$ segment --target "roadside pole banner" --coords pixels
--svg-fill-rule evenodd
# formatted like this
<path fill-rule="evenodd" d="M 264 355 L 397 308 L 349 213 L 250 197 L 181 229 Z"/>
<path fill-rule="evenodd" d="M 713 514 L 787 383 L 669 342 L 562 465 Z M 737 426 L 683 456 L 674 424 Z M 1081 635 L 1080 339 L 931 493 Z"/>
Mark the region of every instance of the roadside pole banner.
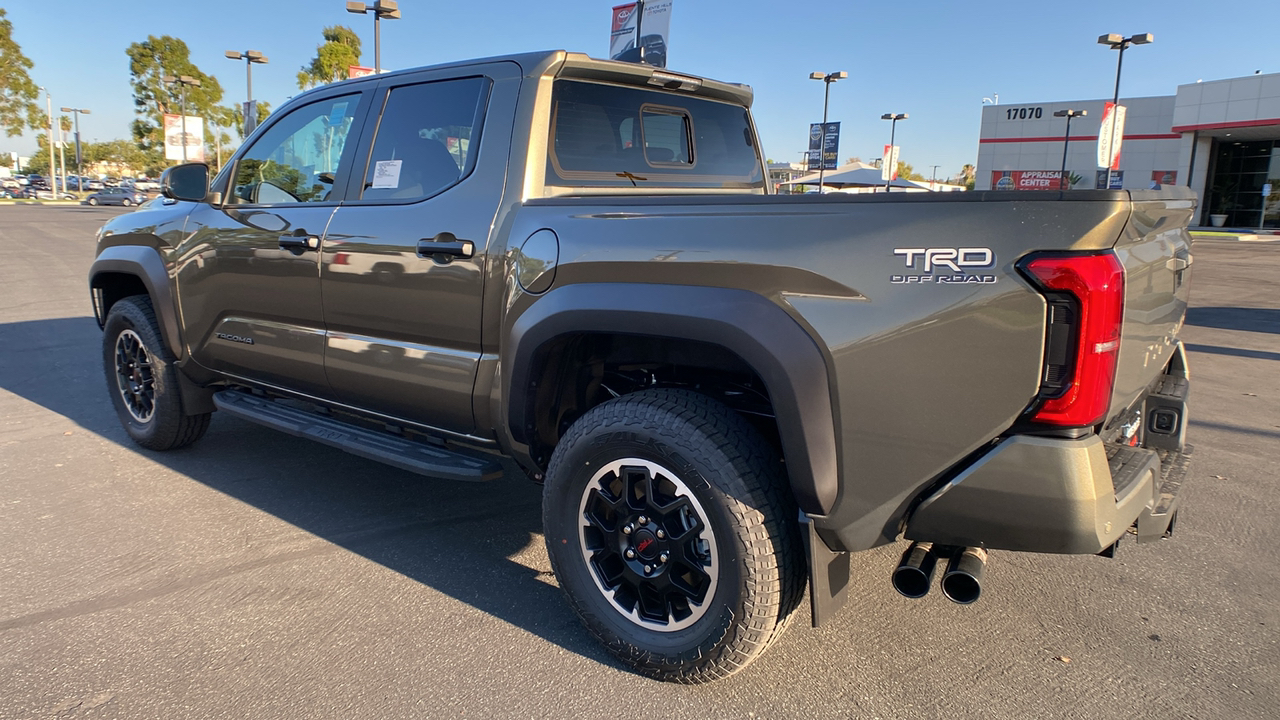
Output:
<path fill-rule="evenodd" d="M 1097 155 L 1097 166 L 1104 168 L 1118 169 L 1126 115 L 1126 108 L 1122 105 L 1106 102 L 1098 138 Z M 1113 126 L 1115 135 L 1114 142 L 1111 141 Z"/>
<path fill-rule="evenodd" d="M 820 169 L 821 165 L 823 138 L 823 127 L 822 123 L 812 123 L 810 127 L 809 143 L 807 159 L 808 167 L 808 171 L 816 171 Z"/>
<path fill-rule="evenodd" d="M 174 114 L 164 114 L 164 138 L 165 160 L 183 161 L 181 116 Z"/>
<path fill-rule="evenodd" d="M 375 71 L 374 68 L 354 65 L 348 67 L 348 79 L 352 79 L 374 75 Z"/>
<path fill-rule="evenodd" d="M 881 167 L 881 180 L 890 181 L 897 179 L 897 169 L 899 154 L 899 146 L 884 145 Z"/>
<path fill-rule="evenodd" d="M 191 162 L 203 162 L 205 158 L 203 139 L 203 119 L 199 117 L 187 116 L 185 131 L 187 137 L 183 138 L 183 127 L 182 116 L 174 114 L 164 114 L 165 160 L 175 160 L 180 162 L 184 160 L 183 148 L 184 140 L 186 144 L 186 155 L 185 160 Z"/>
<path fill-rule="evenodd" d="M 838 168 L 838 155 L 840 124 L 839 122 L 828 122 L 823 132 L 822 151 L 822 160 L 824 169 L 831 170 Z"/>
<path fill-rule="evenodd" d="M 673 0 L 648 0 L 644 3 L 643 18 L 636 13 L 637 3 L 629 3 L 613 7 L 610 39 L 609 58 L 616 60 L 639 62 L 637 46 L 644 47 L 644 63 L 658 67 L 666 67 L 670 35 L 669 31 Z M 636 20 L 640 20 L 640 38 L 636 37 Z"/>

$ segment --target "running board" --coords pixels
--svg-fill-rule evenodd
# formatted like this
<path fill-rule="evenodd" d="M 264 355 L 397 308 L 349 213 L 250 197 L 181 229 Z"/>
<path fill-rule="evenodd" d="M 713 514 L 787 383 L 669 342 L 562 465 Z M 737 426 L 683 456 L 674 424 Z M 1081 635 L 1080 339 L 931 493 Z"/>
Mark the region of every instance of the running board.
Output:
<path fill-rule="evenodd" d="M 307 438 L 359 456 L 384 463 L 413 473 L 450 480 L 471 481 L 487 481 L 499 478 L 504 472 L 499 460 L 428 445 L 385 432 L 380 432 L 239 391 L 225 390 L 213 394 L 214 405 L 221 411 L 295 436 Z"/>

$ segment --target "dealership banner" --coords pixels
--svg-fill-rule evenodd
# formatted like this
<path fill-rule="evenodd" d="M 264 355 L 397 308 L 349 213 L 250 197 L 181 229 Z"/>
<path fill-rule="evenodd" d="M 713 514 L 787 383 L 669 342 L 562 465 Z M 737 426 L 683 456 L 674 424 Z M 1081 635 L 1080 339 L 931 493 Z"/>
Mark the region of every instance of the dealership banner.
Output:
<path fill-rule="evenodd" d="M 898 172 L 899 146 L 884 145 L 881 163 L 881 179 L 890 182 L 897 179 Z"/>
<path fill-rule="evenodd" d="M 205 159 L 203 137 L 203 119 L 199 117 L 187 116 L 184 129 L 182 116 L 174 114 L 164 114 L 164 133 L 165 159 L 170 160 L 194 162 L 203 162 Z M 184 144 L 186 149 L 184 154 Z"/>
<path fill-rule="evenodd" d="M 1063 187 L 1062 176 L 1061 172 L 1056 170 L 1050 171 L 1017 171 L 1010 170 L 1006 171 L 992 171 L 991 190 L 1055 190 Z"/>
<path fill-rule="evenodd" d="M 813 171 L 821 169 L 829 170 L 836 169 L 838 165 L 838 155 L 840 122 L 826 123 L 825 130 L 822 123 L 812 123 L 810 129 L 808 159 L 808 170 Z"/>
<path fill-rule="evenodd" d="M 1111 102 L 1106 102 L 1098 138 L 1097 155 L 1097 166 L 1103 168 L 1118 169 L 1125 123 L 1126 109 L 1124 105 L 1117 105 Z M 1114 129 L 1114 140 L 1111 139 Z"/>
<path fill-rule="evenodd" d="M 807 156 L 808 168 L 809 171 L 818 171 L 822 166 L 821 159 L 822 155 L 823 133 L 823 125 L 820 123 L 811 123 L 810 128 L 809 143 Z"/>
<path fill-rule="evenodd" d="M 1157 170 L 1152 172 L 1152 182 L 1157 185 L 1177 185 L 1177 171 L 1163 171 Z"/>
<path fill-rule="evenodd" d="M 667 64 L 670 22 L 673 0 L 646 0 L 642 3 L 629 3 L 613 7 L 609 54 L 610 59 L 631 62 L 642 62 L 638 48 L 643 48 L 643 63 L 664 68 Z M 643 13 L 636 12 L 639 5 L 643 5 Z M 637 21 L 639 25 L 639 35 L 637 39 Z"/>
<path fill-rule="evenodd" d="M 1123 188 L 1123 180 L 1124 170 L 1111 170 L 1110 188 L 1107 188 L 1107 176 L 1108 170 L 1105 169 L 1097 171 L 1095 189 L 1110 189 L 1117 190 Z"/>

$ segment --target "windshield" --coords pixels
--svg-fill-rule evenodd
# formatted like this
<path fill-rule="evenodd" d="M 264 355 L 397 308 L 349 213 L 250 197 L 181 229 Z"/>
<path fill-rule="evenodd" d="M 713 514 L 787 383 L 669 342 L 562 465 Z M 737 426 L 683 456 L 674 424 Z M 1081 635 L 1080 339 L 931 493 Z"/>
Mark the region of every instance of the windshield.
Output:
<path fill-rule="evenodd" d="M 548 155 L 547 183 L 579 186 L 714 188 L 764 188 L 764 178 L 748 111 L 742 106 L 669 92 L 580 81 L 557 80 L 552 94 L 552 129 Z"/>

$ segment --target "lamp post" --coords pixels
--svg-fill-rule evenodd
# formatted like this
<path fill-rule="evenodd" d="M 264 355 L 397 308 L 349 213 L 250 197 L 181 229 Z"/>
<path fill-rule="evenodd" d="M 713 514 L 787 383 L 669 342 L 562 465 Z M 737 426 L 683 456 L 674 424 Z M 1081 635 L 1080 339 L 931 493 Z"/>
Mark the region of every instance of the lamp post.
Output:
<path fill-rule="evenodd" d="M 889 156 L 885 162 L 893 162 L 894 158 L 893 150 L 894 146 L 896 131 L 896 122 L 899 120 L 905 120 L 910 117 L 907 113 L 887 113 L 882 115 L 881 120 L 891 120 L 891 138 Z M 889 177 L 886 181 L 885 188 L 887 193 L 890 191 L 890 187 L 896 168 L 889 167 Z"/>
<path fill-rule="evenodd" d="M 1132 45 L 1150 44 L 1155 37 L 1150 33 L 1132 35 L 1127 38 L 1120 34 L 1110 34 L 1099 36 L 1098 43 L 1119 51 L 1112 111 L 1111 133 L 1108 140 L 1107 169 L 1105 189 L 1110 189 L 1112 170 L 1112 159 L 1116 134 L 1119 92 L 1123 57 L 1124 50 Z"/>
<path fill-rule="evenodd" d="M 186 110 L 185 95 L 187 86 L 198 87 L 202 84 L 199 79 L 187 75 L 175 76 L 168 75 L 163 77 L 161 80 L 167 84 L 177 84 L 181 86 L 180 97 L 181 95 L 181 114 L 182 150 L 183 162 L 187 162 L 187 151 Z"/>
<path fill-rule="evenodd" d="M 40 87 L 46 94 L 47 111 L 49 119 L 48 147 L 49 151 L 49 172 L 52 191 L 53 191 L 56 199 L 58 191 L 54 150 L 54 125 L 55 121 L 52 111 L 51 94 L 46 87 Z"/>
<path fill-rule="evenodd" d="M 268 58 L 260 52 L 255 50 L 247 50 L 242 53 L 237 51 L 226 51 L 225 55 L 228 59 L 237 60 L 244 59 L 246 63 L 247 97 L 244 112 L 244 128 L 243 133 L 246 138 L 250 135 L 256 126 L 256 105 L 253 101 L 251 64 L 268 64 Z"/>
<path fill-rule="evenodd" d="M 396 1 L 392 0 L 376 0 L 371 4 L 367 5 L 357 0 L 346 2 L 347 12 L 358 14 L 365 14 L 371 11 L 374 15 L 375 33 L 375 73 L 381 73 L 380 54 L 380 20 L 384 18 L 389 19 L 401 19 L 401 14 Z"/>
<path fill-rule="evenodd" d="M 931 184 L 930 190 L 935 190 L 936 180 L 936 169 L 941 165 L 932 165 Z"/>
<path fill-rule="evenodd" d="M 78 123 L 80 114 L 90 114 L 90 110 L 77 108 L 62 107 L 61 112 L 73 114 L 74 122 L 75 123 L 74 136 L 76 148 L 76 160 L 78 183 L 83 182 L 82 157 L 80 134 Z"/>
<path fill-rule="evenodd" d="M 1064 136 L 1064 146 L 1060 176 L 1060 190 L 1068 189 L 1066 186 L 1066 165 L 1068 153 L 1070 130 L 1070 122 L 1073 117 L 1087 116 L 1087 111 L 1083 110 L 1067 109 L 1054 112 L 1055 117 L 1066 117 L 1066 130 Z"/>
<path fill-rule="evenodd" d="M 821 139 L 819 159 L 819 194 L 824 193 L 825 163 L 825 142 L 826 138 L 830 87 L 832 83 L 848 77 L 848 73 L 843 71 L 828 73 L 812 72 L 809 79 L 824 81 L 824 106 L 821 130 Z"/>

